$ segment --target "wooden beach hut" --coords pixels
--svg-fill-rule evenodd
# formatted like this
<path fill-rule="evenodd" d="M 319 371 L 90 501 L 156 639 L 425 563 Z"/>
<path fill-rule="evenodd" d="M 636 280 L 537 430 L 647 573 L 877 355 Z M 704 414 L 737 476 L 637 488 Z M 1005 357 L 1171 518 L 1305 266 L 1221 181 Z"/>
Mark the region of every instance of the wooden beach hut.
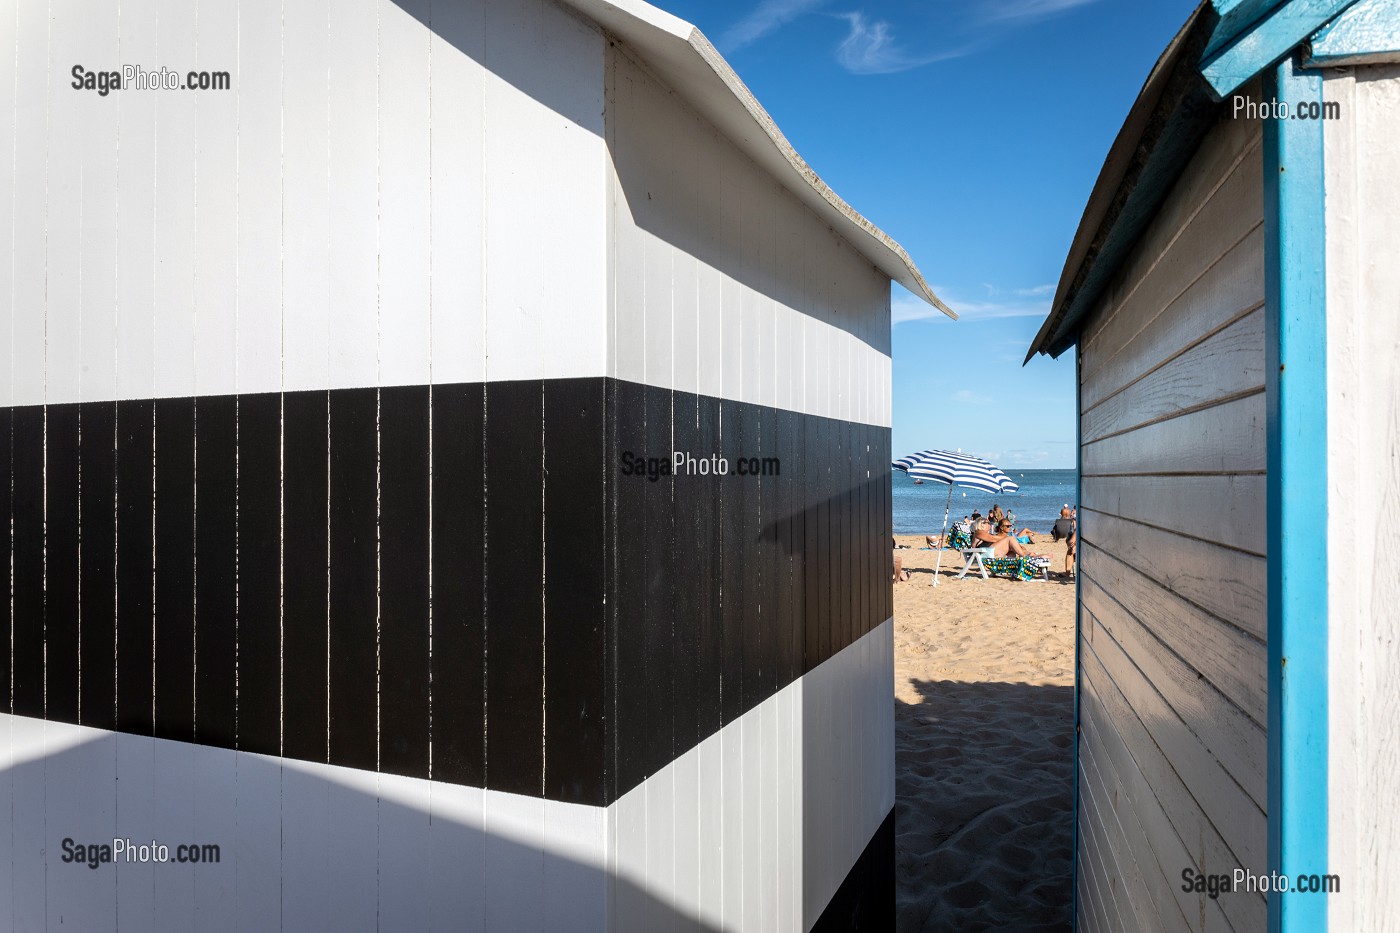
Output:
<path fill-rule="evenodd" d="M 1082 554 L 1078 587 L 1077 928 L 1081 930 L 1365 930 L 1386 928 L 1400 912 L 1400 895 L 1385 881 L 1400 869 L 1400 780 L 1393 763 L 1400 732 L 1400 640 L 1394 528 L 1400 516 L 1400 374 L 1400 278 L 1393 259 L 1400 244 L 1400 4 L 1386 0 L 1324 3 L 1212 0 L 1199 7 L 1152 70 L 1105 162 L 1071 247 L 1051 310 L 1030 351 L 1057 355 L 1077 347 Z"/>
<path fill-rule="evenodd" d="M 0 928 L 19 930 L 818 930 L 879 929 L 893 911 L 893 751 L 890 544 L 890 281 L 939 304 L 905 252 L 822 183 L 700 32 L 638 0 L 243 0 L 239 3 L 15 4 L 0 66 L 0 148 L 15 165 L 4 173 L 0 409 L 0 587 Z"/>

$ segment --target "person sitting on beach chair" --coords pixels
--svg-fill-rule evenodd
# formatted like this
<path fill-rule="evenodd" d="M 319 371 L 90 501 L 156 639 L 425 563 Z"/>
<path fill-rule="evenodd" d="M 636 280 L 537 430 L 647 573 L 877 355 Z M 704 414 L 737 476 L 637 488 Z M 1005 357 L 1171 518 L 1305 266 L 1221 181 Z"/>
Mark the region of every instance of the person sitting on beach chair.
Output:
<path fill-rule="evenodd" d="M 1019 532 L 1013 533 L 1010 520 L 1004 518 L 996 524 L 996 533 L 999 535 L 1009 535 L 1014 538 L 1022 544 L 1030 544 L 1034 543 L 1034 533 L 1028 528 L 1022 528 Z"/>
<path fill-rule="evenodd" d="M 985 519 L 975 527 L 973 533 L 973 546 L 992 548 L 992 556 L 998 558 L 1011 556 L 1024 557 L 1043 557 L 1047 555 L 1032 554 L 1028 548 L 1010 535 L 993 533 Z"/>

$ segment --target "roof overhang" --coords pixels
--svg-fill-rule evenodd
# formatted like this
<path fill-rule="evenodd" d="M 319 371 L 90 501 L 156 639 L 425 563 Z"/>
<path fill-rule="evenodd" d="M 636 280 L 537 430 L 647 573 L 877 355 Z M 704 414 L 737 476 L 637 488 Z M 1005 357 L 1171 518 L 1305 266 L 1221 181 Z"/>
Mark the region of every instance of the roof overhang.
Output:
<path fill-rule="evenodd" d="M 1082 322 L 1153 218 L 1219 113 L 1222 98 L 1311 41 L 1311 62 L 1316 65 L 1395 60 L 1400 43 L 1400 0 L 1203 0 L 1167 47 L 1149 75 L 1108 153 L 1073 239 L 1050 312 L 1027 353 L 1026 362 L 1039 352 L 1056 358 L 1076 342 Z"/>
<path fill-rule="evenodd" d="M 839 197 L 798 154 L 771 117 L 707 38 L 696 27 L 640 0 L 561 0 L 625 43 L 663 78 L 683 99 L 750 158 L 824 220 L 880 271 L 953 319 L 958 317 L 933 291 L 904 248 Z"/>
<path fill-rule="evenodd" d="M 1217 104 L 1196 67 L 1219 18 L 1207 2 L 1199 5 L 1153 67 L 1107 155 L 1078 226 L 1060 278 L 1050 312 L 1030 348 L 1026 361 L 1039 352 L 1058 357 L 1075 342 L 1079 322 L 1102 294 L 1112 276 L 1149 223 L 1215 117 Z"/>

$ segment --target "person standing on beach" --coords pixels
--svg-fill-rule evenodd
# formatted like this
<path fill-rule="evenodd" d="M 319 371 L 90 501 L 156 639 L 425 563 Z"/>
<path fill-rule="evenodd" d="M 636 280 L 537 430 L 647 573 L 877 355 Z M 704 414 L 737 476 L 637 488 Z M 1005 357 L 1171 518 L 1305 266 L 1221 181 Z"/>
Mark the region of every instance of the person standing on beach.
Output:
<path fill-rule="evenodd" d="M 1077 542 L 1077 519 L 1075 513 L 1067 503 L 1060 511 L 1060 518 L 1056 521 L 1052 530 L 1052 537 L 1055 541 L 1064 540 L 1068 543 L 1065 560 L 1065 576 L 1072 576 Z"/>

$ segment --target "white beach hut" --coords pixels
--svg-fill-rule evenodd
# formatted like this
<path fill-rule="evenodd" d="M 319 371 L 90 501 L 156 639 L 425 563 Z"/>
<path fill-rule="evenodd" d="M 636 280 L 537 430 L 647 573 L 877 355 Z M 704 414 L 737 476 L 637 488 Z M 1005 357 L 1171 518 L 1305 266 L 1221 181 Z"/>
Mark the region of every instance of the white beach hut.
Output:
<path fill-rule="evenodd" d="M 1050 314 L 1030 350 L 1055 355 L 1077 346 L 1083 553 L 1079 585 L 1077 927 L 1082 930 L 1364 930 L 1385 928 L 1400 912 L 1396 890 L 1384 881 L 1400 870 L 1400 778 L 1392 764 L 1400 732 L 1400 640 L 1394 530 L 1400 515 L 1400 378 L 1392 361 L 1400 350 L 1400 278 L 1393 259 L 1400 245 L 1400 5 L 1389 0 L 1302 2 L 1214 0 L 1200 6 L 1155 66 L 1109 153 L 1072 245 Z"/>
<path fill-rule="evenodd" d="M 18 930 L 835 930 L 880 928 L 893 913 L 893 751 L 889 472 L 891 279 L 939 305 L 904 251 L 823 185 L 700 33 L 638 0 L 243 0 L 239 3 L 16 4 L 1 35 L 0 148 L 14 163 L 0 184 L 0 296 L 0 513 L 5 555 L 0 613 L 0 927 Z"/>

